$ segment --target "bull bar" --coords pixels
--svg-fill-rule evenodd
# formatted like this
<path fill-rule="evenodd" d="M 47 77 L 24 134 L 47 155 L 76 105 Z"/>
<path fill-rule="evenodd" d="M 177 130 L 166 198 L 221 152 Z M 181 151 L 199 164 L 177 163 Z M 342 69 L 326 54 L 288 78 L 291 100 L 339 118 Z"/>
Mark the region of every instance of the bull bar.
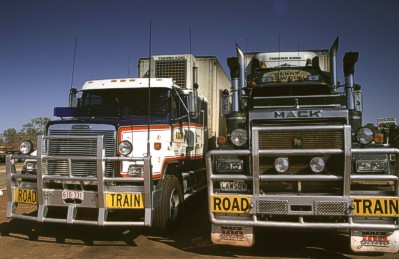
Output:
<path fill-rule="evenodd" d="M 262 150 L 258 149 L 258 132 L 262 130 L 290 130 L 290 127 L 280 127 L 276 128 L 260 126 L 254 126 L 252 134 L 252 150 L 214 150 L 207 153 L 206 157 L 208 192 L 209 204 L 211 204 L 212 197 L 216 195 L 221 195 L 229 197 L 237 197 L 241 195 L 249 196 L 251 200 L 251 208 L 248 215 L 243 217 L 237 217 L 230 214 L 217 212 L 213 212 L 211 207 L 209 211 L 211 223 L 217 225 L 228 225 L 260 227 L 273 227 L 296 228 L 311 229 L 309 228 L 332 229 L 359 229 L 382 230 L 392 231 L 399 229 L 399 224 L 395 223 L 391 224 L 378 222 L 370 219 L 370 223 L 358 222 L 354 222 L 352 210 L 353 210 L 352 199 L 362 197 L 361 195 L 351 194 L 350 186 L 352 181 L 394 181 L 394 197 L 399 197 L 399 161 L 398 157 L 399 153 L 399 149 L 395 148 L 351 148 L 351 130 L 349 125 L 333 126 L 344 131 L 344 142 L 345 144 L 343 149 L 319 149 L 297 150 L 287 149 L 281 150 Z M 331 154 L 340 154 L 344 155 L 344 171 L 343 176 L 337 175 L 261 175 L 259 171 L 259 157 L 270 155 L 290 155 L 292 156 L 304 154 L 310 155 Z M 265 221 L 259 220 L 258 214 L 261 214 L 258 204 L 261 204 L 270 201 L 279 201 L 287 204 L 308 205 L 312 206 L 317 202 L 324 202 L 326 205 L 335 203 L 344 204 L 347 208 L 341 213 L 329 214 L 333 216 L 338 216 L 347 217 L 347 222 L 305 222 L 303 217 L 306 216 L 316 215 L 314 211 L 297 212 L 288 212 L 284 215 L 293 215 L 298 217 L 297 222 L 279 221 Z M 265 181 L 342 181 L 342 195 L 333 196 L 311 195 L 268 195 L 260 193 L 260 183 Z M 396 154 L 395 175 L 352 175 L 352 154 Z M 236 174 L 214 174 L 213 169 L 213 158 L 220 156 L 241 156 L 250 158 L 252 171 L 252 175 Z M 214 182 L 219 181 L 241 181 L 252 182 L 252 194 L 236 194 L 224 193 L 222 194 L 214 192 Z M 320 126 L 318 130 L 331 130 L 331 126 L 327 127 Z M 380 198 L 388 198 L 390 197 L 377 196 Z M 301 129 L 306 131 L 306 125 Z M 318 214 L 326 216 L 328 214 Z"/>
<path fill-rule="evenodd" d="M 38 141 L 37 156 L 21 155 L 17 155 L 11 154 L 6 157 L 7 183 L 8 201 L 6 215 L 9 218 L 13 218 L 43 222 L 77 224 L 108 226 L 151 226 L 152 222 L 153 201 L 154 189 L 151 171 L 151 157 L 105 157 L 103 153 L 103 135 L 97 136 L 38 136 Z M 108 192 L 114 192 L 127 193 L 132 192 L 144 194 L 144 220 L 136 221 L 107 221 L 108 209 L 105 202 L 105 197 Z M 45 140 L 97 140 L 96 156 L 70 156 L 48 155 L 43 153 Z M 54 190 L 46 188 L 44 183 L 51 180 L 64 181 L 77 183 L 87 181 L 96 182 L 97 191 L 83 190 L 84 194 L 92 200 L 87 202 L 86 199 L 80 204 L 62 202 L 61 195 L 62 190 Z M 15 189 L 19 187 L 18 179 L 35 180 L 36 184 L 37 198 L 37 216 L 31 215 L 21 215 L 15 213 L 18 205 L 15 198 Z M 125 161 L 143 161 L 144 165 L 144 177 L 130 177 L 126 178 L 122 177 L 106 177 L 104 171 L 104 165 L 106 161 L 120 162 Z M 97 177 L 87 177 L 73 176 L 71 165 L 73 160 L 88 161 L 96 161 L 97 169 Z M 68 161 L 68 176 L 52 175 L 44 174 L 43 163 L 50 160 L 64 160 Z M 17 174 L 14 159 L 37 159 L 37 175 Z M 76 213 L 78 208 L 93 208 L 98 209 L 98 217 L 96 221 L 92 220 L 81 220 L 75 219 Z M 53 218 L 46 217 L 49 206 L 54 206 L 67 207 L 67 219 Z M 134 185 L 114 186 L 110 185 L 109 183 L 119 183 L 132 184 Z M 139 183 L 143 186 L 134 186 Z"/>

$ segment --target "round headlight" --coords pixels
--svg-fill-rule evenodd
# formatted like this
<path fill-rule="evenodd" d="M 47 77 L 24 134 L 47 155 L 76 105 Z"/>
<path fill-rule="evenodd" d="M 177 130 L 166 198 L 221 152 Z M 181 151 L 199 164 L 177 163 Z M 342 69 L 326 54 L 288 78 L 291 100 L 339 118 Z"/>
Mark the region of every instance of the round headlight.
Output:
<path fill-rule="evenodd" d="M 313 172 L 318 173 L 322 172 L 325 168 L 325 162 L 323 158 L 321 157 L 315 157 L 311 159 L 310 164 L 310 168 Z"/>
<path fill-rule="evenodd" d="M 20 147 L 19 148 L 21 153 L 25 155 L 26 155 L 31 153 L 33 149 L 33 145 L 31 141 L 27 140 L 25 140 L 20 143 Z"/>
<path fill-rule="evenodd" d="M 125 156 L 129 155 L 132 151 L 133 148 L 132 143 L 126 140 L 125 140 L 121 142 L 120 142 L 118 146 L 119 152 L 120 154 Z"/>
<path fill-rule="evenodd" d="M 374 138 L 374 133 L 372 129 L 365 127 L 361 127 L 363 128 L 358 129 L 355 135 L 357 140 L 360 144 L 364 144 L 364 145 L 368 144 L 372 142 Z"/>
<path fill-rule="evenodd" d="M 235 129 L 231 134 L 231 141 L 234 145 L 239 146 L 240 146 L 244 145 L 247 141 L 247 131 L 243 129 Z"/>
<path fill-rule="evenodd" d="M 289 167 L 289 159 L 286 157 L 280 157 L 276 159 L 274 163 L 275 170 L 279 173 L 284 173 L 288 171 Z"/>

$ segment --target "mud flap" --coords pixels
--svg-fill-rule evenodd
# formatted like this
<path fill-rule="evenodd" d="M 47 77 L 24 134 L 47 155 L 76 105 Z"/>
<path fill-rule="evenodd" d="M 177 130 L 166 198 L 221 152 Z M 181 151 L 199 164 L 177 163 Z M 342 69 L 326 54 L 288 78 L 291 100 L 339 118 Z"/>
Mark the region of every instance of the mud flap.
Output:
<path fill-rule="evenodd" d="M 350 237 L 350 243 L 352 251 L 357 252 L 374 252 L 393 253 L 397 253 L 399 250 L 399 230 L 387 232 L 386 231 L 366 230 L 351 230 Z"/>
<path fill-rule="evenodd" d="M 254 240 L 253 227 L 241 226 L 218 225 L 212 224 L 212 228 L 211 237 L 212 242 L 216 244 L 237 246 L 250 247 L 254 244 Z"/>

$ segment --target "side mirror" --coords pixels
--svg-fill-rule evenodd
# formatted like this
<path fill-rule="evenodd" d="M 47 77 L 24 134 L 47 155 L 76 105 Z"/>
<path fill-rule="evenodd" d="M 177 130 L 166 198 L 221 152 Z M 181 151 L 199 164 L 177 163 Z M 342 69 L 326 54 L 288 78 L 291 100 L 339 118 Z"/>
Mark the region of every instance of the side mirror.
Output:
<path fill-rule="evenodd" d="M 70 90 L 69 97 L 69 107 L 77 107 L 77 100 L 76 95 L 78 92 L 79 91 L 75 88 L 71 88 Z"/>
<path fill-rule="evenodd" d="M 194 118 L 197 118 L 199 113 L 198 108 L 198 95 L 197 91 L 193 90 L 195 91 L 193 91 L 189 93 L 188 106 L 189 106 L 188 108 L 190 116 Z"/>
<path fill-rule="evenodd" d="M 230 100 L 229 92 L 226 88 L 222 93 L 222 95 L 220 99 L 221 107 L 220 105 L 221 113 L 222 117 L 225 117 L 229 115 L 231 111 L 231 107 Z"/>

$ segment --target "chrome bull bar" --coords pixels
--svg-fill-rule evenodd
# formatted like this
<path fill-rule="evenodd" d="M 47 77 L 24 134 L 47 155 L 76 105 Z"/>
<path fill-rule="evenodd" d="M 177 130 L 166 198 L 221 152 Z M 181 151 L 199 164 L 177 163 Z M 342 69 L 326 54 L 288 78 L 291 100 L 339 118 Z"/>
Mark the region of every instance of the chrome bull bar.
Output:
<path fill-rule="evenodd" d="M 208 195 L 210 207 L 210 217 L 212 224 L 219 225 L 265 227 L 302 228 L 343 229 L 364 229 L 393 231 L 399 229 L 399 224 L 392 223 L 393 221 L 377 222 L 373 219 L 368 222 L 356 220 L 351 210 L 352 198 L 362 198 L 362 194 L 351 194 L 351 181 L 394 181 L 394 196 L 379 196 L 379 198 L 399 198 L 399 149 L 393 148 L 373 148 L 351 149 L 351 136 L 350 125 L 343 126 L 332 126 L 344 130 L 344 141 L 345 145 L 343 149 L 305 150 L 259 150 L 257 142 L 257 132 L 265 127 L 253 129 L 252 142 L 253 150 L 215 150 L 208 152 L 206 156 Z M 271 155 L 286 155 L 325 154 L 326 152 L 333 154 L 342 154 L 344 158 L 344 173 L 340 175 L 261 175 L 259 169 L 259 157 Z M 279 206 L 284 203 L 314 206 L 318 204 L 325 205 L 331 204 L 341 209 L 344 205 L 347 209 L 337 213 L 333 212 L 330 216 L 339 216 L 346 218 L 346 222 L 305 222 L 303 217 L 316 215 L 315 211 L 303 212 L 291 212 L 285 215 L 297 216 L 297 221 L 284 221 L 262 220 L 258 217 L 265 215 L 260 206 L 276 201 L 280 202 Z M 268 195 L 260 192 L 260 183 L 267 181 L 337 181 L 342 182 L 342 195 L 327 196 L 319 195 L 307 195 L 303 194 L 299 196 L 291 195 Z M 395 175 L 364 174 L 360 175 L 352 174 L 352 154 L 396 154 Z M 250 157 L 251 174 L 215 174 L 213 164 L 214 158 L 220 156 L 233 156 Z M 231 214 L 212 211 L 212 200 L 214 196 L 221 196 L 230 198 L 248 196 L 252 202 L 248 214 Z M 244 181 L 252 185 L 252 194 L 215 193 L 214 184 L 221 181 Z M 330 130 L 331 128 L 321 126 L 319 130 Z M 280 127 L 275 130 L 283 130 L 290 127 Z"/>
<path fill-rule="evenodd" d="M 152 218 L 154 189 L 151 166 L 151 157 L 105 157 L 103 153 L 103 136 L 38 136 L 38 141 L 37 156 L 19 155 L 10 154 L 6 157 L 7 185 L 8 201 L 6 215 L 9 218 L 15 218 L 43 222 L 94 225 L 107 226 L 152 226 Z M 108 192 L 117 193 L 140 193 L 144 195 L 144 220 L 134 221 L 108 221 L 107 217 L 109 210 L 106 203 L 106 195 Z M 75 140 L 77 139 L 97 140 L 96 156 L 69 156 L 49 155 L 43 154 L 45 140 Z M 47 188 L 44 184 L 50 180 L 74 182 L 79 183 L 86 181 L 93 183 L 97 186 L 97 191 L 83 190 L 85 196 L 91 197 L 91 202 L 82 202 L 81 204 L 69 203 L 64 203 L 60 197 L 62 190 L 55 190 Z M 16 214 L 17 204 L 15 194 L 15 189 L 20 188 L 18 179 L 35 181 L 36 187 L 29 187 L 37 192 L 37 216 Z M 144 165 L 144 177 L 106 177 L 104 168 L 107 161 L 117 162 L 128 161 L 136 162 L 143 161 Z M 85 177 L 73 176 L 71 166 L 73 160 L 90 161 L 96 161 L 97 169 L 97 177 Z M 44 168 L 45 163 L 51 160 L 64 160 L 68 161 L 68 176 L 46 174 Z M 16 172 L 14 159 L 36 159 L 37 163 L 37 175 L 32 175 L 21 174 Z M 87 208 L 98 209 L 98 216 L 97 220 L 87 220 L 75 219 L 78 208 Z M 67 207 L 67 214 L 66 218 L 51 218 L 47 217 L 48 208 L 52 206 L 63 207 Z M 115 185 L 117 183 L 126 183 L 123 186 Z"/>

